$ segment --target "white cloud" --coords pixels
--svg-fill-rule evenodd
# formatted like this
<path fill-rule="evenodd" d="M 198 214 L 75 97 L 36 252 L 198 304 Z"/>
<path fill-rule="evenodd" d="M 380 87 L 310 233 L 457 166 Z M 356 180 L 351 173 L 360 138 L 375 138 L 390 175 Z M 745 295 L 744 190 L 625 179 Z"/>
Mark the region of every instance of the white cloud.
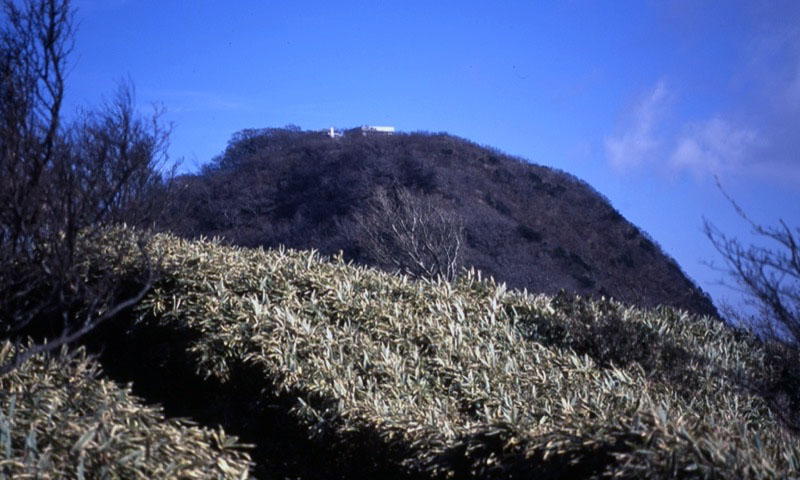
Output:
<path fill-rule="evenodd" d="M 661 142 L 656 135 L 656 124 L 663 112 L 668 94 L 665 82 L 660 81 L 634 109 L 629 128 L 618 136 L 613 136 L 605 138 L 605 149 L 608 160 L 616 169 L 625 170 L 652 161 L 653 157 L 657 156 Z"/>
<path fill-rule="evenodd" d="M 720 58 L 719 78 L 706 79 L 710 72 L 667 71 L 663 74 L 675 79 L 675 85 L 659 81 L 630 112 L 622 129 L 604 137 L 606 160 L 615 170 L 625 173 L 637 167 L 672 178 L 688 173 L 700 180 L 714 174 L 742 180 L 757 180 L 773 185 L 785 185 L 800 189 L 800 135 L 797 127 L 800 123 L 800 28 L 795 20 L 800 12 L 800 1 L 788 0 L 783 2 L 751 2 L 746 16 L 742 17 L 743 29 L 730 50 L 737 55 Z M 690 12 L 700 33 L 705 21 L 719 21 L 704 15 L 705 9 Z"/>
<path fill-rule="evenodd" d="M 723 118 L 716 116 L 709 120 L 690 124 L 684 129 L 684 133 L 677 139 L 676 144 L 668 160 L 668 164 L 675 170 L 682 170 L 687 169 L 699 176 L 710 174 L 743 173 L 749 167 L 748 162 L 755 156 L 756 152 L 764 146 L 766 142 L 758 132 L 746 126 L 736 126 Z"/>
<path fill-rule="evenodd" d="M 617 135 L 606 137 L 604 144 L 608 162 L 618 171 L 625 172 L 638 167 L 652 168 L 670 177 L 687 171 L 699 179 L 712 175 L 733 176 L 750 176 L 775 179 L 781 176 L 783 181 L 793 181 L 799 175 L 788 172 L 793 162 L 779 162 L 772 158 L 776 148 L 774 131 L 758 130 L 747 124 L 734 122 L 729 116 L 716 114 L 704 119 L 691 121 L 677 119 L 677 125 L 671 125 L 667 117 L 672 117 L 669 107 L 673 95 L 666 86 L 665 81 L 659 81 L 635 107 L 629 115 L 627 129 Z"/>

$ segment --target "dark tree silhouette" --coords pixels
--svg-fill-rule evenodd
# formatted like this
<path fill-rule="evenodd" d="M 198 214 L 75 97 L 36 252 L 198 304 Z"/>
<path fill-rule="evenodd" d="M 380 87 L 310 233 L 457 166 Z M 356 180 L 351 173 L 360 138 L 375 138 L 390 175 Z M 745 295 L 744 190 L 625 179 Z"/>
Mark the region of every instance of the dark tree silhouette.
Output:
<path fill-rule="evenodd" d="M 800 375 L 797 367 L 800 362 L 800 227 L 792 228 L 780 219 L 777 226 L 765 226 L 752 220 L 734 199 L 724 190 L 717 178 L 717 186 L 743 220 L 748 223 L 756 237 L 766 241 L 762 244 L 743 245 L 739 240 L 722 232 L 708 220 L 704 220 L 704 232 L 725 261 L 725 267 L 713 267 L 726 273 L 733 283 L 722 282 L 742 293 L 745 305 L 753 308 L 752 312 L 746 312 L 729 305 L 723 305 L 722 310 L 724 315 L 742 326 L 755 330 L 763 340 L 766 352 L 764 370 L 772 373 L 763 380 L 755 382 L 745 377 L 743 384 L 767 400 L 783 423 L 796 432 L 800 432 Z"/>
<path fill-rule="evenodd" d="M 155 206 L 165 204 L 166 182 L 160 171 L 165 161 L 169 132 L 159 124 L 159 111 L 146 120 L 135 113 L 132 86 L 122 83 L 115 97 L 99 109 L 80 111 L 70 123 L 62 122 L 61 111 L 65 85 L 65 72 L 74 34 L 73 14 L 68 0 L 3 0 L 1 4 L 5 17 L 0 34 L 0 313 L 0 340 L 10 340 L 14 351 L 9 362 L 0 366 L 0 375 L 6 374 L 37 353 L 51 351 L 82 337 L 100 323 L 140 300 L 152 283 L 154 265 L 145 248 L 149 236 L 144 228 L 133 229 L 137 277 L 127 279 L 124 286 L 114 273 L 97 268 L 88 261 L 100 253 L 113 264 L 130 256 L 130 243 L 97 242 L 123 221 L 134 227 L 146 227 L 154 220 Z M 33 335 L 39 343 L 27 344 L 27 335 Z"/>
<path fill-rule="evenodd" d="M 725 235 L 709 221 L 705 219 L 703 231 L 726 262 L 724 270 L 733 281 L 735 288 L 744 294 L 745 303 L 755 309 L 757 315 L 750 319 L 742 318 L 743 314 L 730 308 L 726 308 L 728 315 L 751 325 L 770 338 L 800 350 L 800 227 L 792 228 L 780 219 L 777 226 L 764 226 L 753 221 L 746 213 L 722 188 L 718 183 L 719 188 L 731 203 L 740 217 L 749 224 L 754 234 L 770 243 L 772 247 L 756 245 L 743 245 L 738 239 Z"/>

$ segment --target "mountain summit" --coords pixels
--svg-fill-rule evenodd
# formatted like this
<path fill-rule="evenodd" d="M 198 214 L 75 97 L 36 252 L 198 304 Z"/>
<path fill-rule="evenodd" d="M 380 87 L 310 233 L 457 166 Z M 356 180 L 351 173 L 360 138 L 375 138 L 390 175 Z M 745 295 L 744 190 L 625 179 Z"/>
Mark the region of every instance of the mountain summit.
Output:
<path fill-rule="evenodd" d="M 474 268 L 514 288 L 550 294 L 563 290 L 585 296 L 607 297 L 644 307 L 668 304 L 697 314 L 718 315 L 709 297 L 684 274 L 676 262 L 662 251 L 658 244 L 614 209 L 606 198 L 584 182 L 562 171 L 532 163 L 445 133 L 366 133 L 361 129 L 345 130 L 343 135 L 332 137 L 326 132 L 271 128 L 244 130 L 234 135 L 225 151 L 195 175 L 180 176 L 180 196 L 166 227 L 184 236 L 221 236 L 236 245 L 312 249 L 331 255 L 341 251 L 349 261 L 390 269 L 394 267 L 369 249 L 369 231 L 358 226 L 382 194 L 396 199 L 399 190 L 406 200 L 434 208 L 449 219 L 456 219 L 461 230 L 459 266 Z"/>

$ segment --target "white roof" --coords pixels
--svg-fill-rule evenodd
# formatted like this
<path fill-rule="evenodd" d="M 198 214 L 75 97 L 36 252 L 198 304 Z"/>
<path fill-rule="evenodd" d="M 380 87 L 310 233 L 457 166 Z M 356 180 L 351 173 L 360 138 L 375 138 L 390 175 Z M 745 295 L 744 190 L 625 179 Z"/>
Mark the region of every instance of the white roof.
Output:
<path fill-rule="evenodd" d="M 385 132 L 394 132 L 396 127 L 392 126 L 370 126 L 366 125 L 362 127 L 362 130 L 367 130 Z"/>

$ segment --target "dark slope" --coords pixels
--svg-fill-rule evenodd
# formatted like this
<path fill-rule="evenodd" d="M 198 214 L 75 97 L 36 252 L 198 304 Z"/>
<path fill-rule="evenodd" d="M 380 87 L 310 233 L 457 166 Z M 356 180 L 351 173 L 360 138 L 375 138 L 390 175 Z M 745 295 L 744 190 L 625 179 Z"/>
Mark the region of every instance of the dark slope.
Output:
<path fill-rule="evenodd" d="M 374 261 L 345 238 L 342 226 L 353 213 L 363 208 L 375 187 L 404 186 L 417 195 L 430 195 L 463 217 L 466 233 L 465 266 L 473 266 L 514 288 L 553 294 L 561 289 L 584 295 L 604 295 L 641 306 L 672 305 L 696 313 L 717 315 L 711 300 L 686 277 L 674 260 L 664 254 L 655 242 L 619 214 L 604 197 L 586 183 L 562 171 L 535 165 L 453 136 L 421 133 L 363 137 L 355 134 L 332 140 L 321 133 L 279 129 L 246 130 L 234 136 L 227 149 L 198 175 L 181 177 L 178 207 L 166 227 L 185 236 L 223 236 L 232 243 L 247 246 L 286 246 L 304 249 L 315 248 L 328 255 L 343 250 L 347 258 L 371 265 Z"/>

